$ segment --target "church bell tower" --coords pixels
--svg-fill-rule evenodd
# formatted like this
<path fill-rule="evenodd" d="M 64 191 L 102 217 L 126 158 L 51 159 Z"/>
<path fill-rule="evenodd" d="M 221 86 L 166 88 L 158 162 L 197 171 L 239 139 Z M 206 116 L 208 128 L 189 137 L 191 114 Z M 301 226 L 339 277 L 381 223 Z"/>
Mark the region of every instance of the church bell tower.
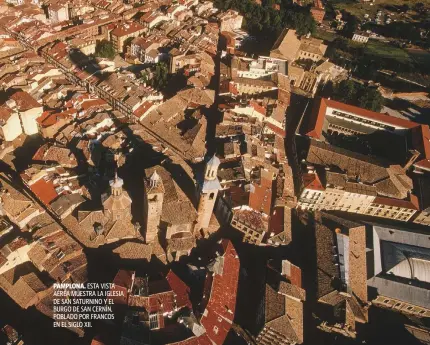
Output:
<path fill-rule="evenodd" d="M 221 188 L 217 175 L 218 168 L 220 164 L 220 160 L 214 155 L 206 164 L 205 169 L 204 176 L 203 180 L 199 186 L 198 193 L 198 205 L 197 209 L 198 215 L 197 219 L 196 230 L 204 229 L 208 227 L 211 219 L 217 196 L 218 192 Z"/>

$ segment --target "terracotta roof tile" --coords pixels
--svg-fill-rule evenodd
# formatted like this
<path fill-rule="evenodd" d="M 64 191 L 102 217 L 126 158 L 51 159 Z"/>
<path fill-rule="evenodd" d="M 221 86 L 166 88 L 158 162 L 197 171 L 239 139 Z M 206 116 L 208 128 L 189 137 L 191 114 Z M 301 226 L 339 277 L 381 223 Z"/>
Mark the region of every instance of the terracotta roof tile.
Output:
<path fill-rule="evenodd" d="M 151 259 L 152 251 L 152 247 L 146 244 L 138 242 L 126 242 L 113 250 L 113 252 L 119 255 L 123 259 L 147 259 L 148 261 Z"/>
<path fill-rule="evenodd" d="M 348 176 L 358 176 L 364 183 L 374 183 L 390 176 L 383 162 L 377 160 L 372 157 L 356 153 L 330 145 L 326 143 L 315 140 L 311 140 L 310 147 L 306 159 L 310 163 L 325 166 L 336 166 L 341 170 L 346 172 Z"/>
<path fill-rule="evenodd" d="M 400 200 L 398 199 L 381 197 L 379 196 L 374 199 L 373 203 L 377 204 L 381 204 L 385 205 L 398 207 L 415 210 L 419 210 L 419 204 L 418 199 L 415 195 L 411 194 L 411 200 Z"/>
<path fill-rule="evenodd" d="M 145 102 L 134 111 L 133 114 L 138 118 L 139 118 L 147 112 L 153 104 L 152 102 L 148 101 L 146 102 Z"/>
<path fill-rule="evenodd" d="M 132 284 L 133 271 L 125 270 L 119 270 L 115 277 L 113 281 L 114 284 L 123 287 L 127 287 L 125 288 L 130 289 Z"/>
<path fill-rule="evenodd" d="M 285 297 L 279 293 L 268 284 L 266 284 L 265 301 L 265 322 L 269 322 L 282 316 L 285 314 Z"/>
<path fill-rule="evenodd" d="M 190 289 L 174 272 L 170 270 L 167 275 L 166 278 L 170 286 L 174 292 L 176 296 L 175 296 L 177 307 L 181 308 L 185 306 L 192 308 L 192 305 L 189 299 Z"/>
<path fill-rule="evenodd" d="M 303 181 L 303 187 L 306 188 L 314 190 L 324 191 L 324 187 L 323 187 L 321 182 L 317 174 L 315 173 L 307 173 L 302 175 L 304 176 L 302 177 Z"/>
<path fill-rule="evenodd" d="M 52 181 L 46 181 L 42 178 L 36 182 L 31 185 L 30 188 L 35 195 L 46 205 L 49 205 L 58 195 L 55 189 L 54 185 Z"/>
<path fill-rule="evenodd" d="M 422 160 L 421 160 L 415 163 L 416 166 L 423 169 L 430 170 L 430 160 L 424 159 Z"/>
<path fill-rule="evenodd" d="M 74 114 L 76 114 L 76 109 L 72 108 L 69 109 L 64 111 L 60 113 L 46 112 L 43 113 L 41 117 L 37 118 L 36 120 L 40 125 L 41 127 L 45 128 L 53 125 L 57 123 L 59 120 L 72 119 Z"/>
<path fill-rule="evenodd" d="M 272 203 L 272 199 L 273 181 L 262 178 L 261 180 L 261 184 L 259 185 L 253 183 L 253 190 L 251 189 L 249 200 L 249 206 L 259 212 L 263 212 L 267 215 L 271 214 Z"/>
<path fill-rule="evenodd" d="M 42 107 L 42 105 L 37 102 L 31 95 L 24 91 L 17 91 L 9 98 L 15 101 L 18 109 L 20 110 L 18 111 L 25 111 L 34 108 Z"/>
<path fill-rule="evenodd" d="M 274 233 L 276 235 L 284 231 L 284 207 L 275 207 L 270 218 L 269 225 L 269 231 L 270 233 Z"/>
<path fill-rule="evenodd" d="M 9 120 L 10 116 L 12 115 L 12 111 L 9 108 L 5 107 L 0 107 L 0 121 L 5 121 L 5 122 Z"/>
<path fill-rule="evenodd" d="M 412 130 L 412 142 L 415 149 L 416 149 L 423 154 L 426 159 L 430 159 L 430 129 L 428 125 L 421 125 L 414 128 Z"/>
<path fill-rule="evenodd" d="M 369 110 L 346 104 L 332 100 L 321 98 L 322 99 L 315 100 L 313 106 L 312 111 L 308 120 L 308 125 L 305 131 L 306 135 L 317 139 L 321 137 L 327 108 L 328 107 L 344 111 L 353 113 L 361 117 L 373 120 L 387 124 L 391 124 L 406 129 L 411 129 L 420 125 L 411 121 L 410 121 L 375 112 Z"/>
<path fill-rule="evenodd" d="M 165 292 L 159 293 L 148 296 L 144 296 L 134 295 L 130 294 L 128 304 L 132 307 L 142 307 L 146 309 L 150 313 L 159 312 L 163 313 L 167 312 L 171 312 L 175 309 L 175 304 L 173 291 L 169 291 Z"/>
<path fill-rule="evenodd" d="M 240 263 L 235 249 L 232 243 L 224 239 L 222 244 L 225 249 L 224 256 L 224 262 L 223 271 L 220 275 L 215 273 L 213 277 L 211 295 L 205 311 L 201 320 L 202 325 L 204 326 L 209 337 L 215 345 L 222 345 L 225 340 L 233 322 L 235 312 Z"/>
<path fill-rule="evenodd" d="M 112 30 L 111 34 L 119 37 L 131 34 L 140 31 L 144 30 L 143 26 L 136 22 L 132 22 L 132 23 L 123 24 L 118 26 L 113 30 Z"/>

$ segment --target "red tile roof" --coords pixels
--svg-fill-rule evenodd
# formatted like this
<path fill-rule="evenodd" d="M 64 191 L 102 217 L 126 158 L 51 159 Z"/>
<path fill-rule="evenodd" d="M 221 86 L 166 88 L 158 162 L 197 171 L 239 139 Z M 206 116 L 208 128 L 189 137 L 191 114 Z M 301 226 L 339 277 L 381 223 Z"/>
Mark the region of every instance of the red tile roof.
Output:
<path fill-rule="evenodd" d="M 233 219 L 238 222 L 246 225 L 256 231 L 260 233 L 266 233 L 268 228 L 268 216 L 263 213 L 259 211 L 256 211 L 248 207 L 243 207 L 233 210 Z"/>
<path fill-rule="evenodd" d="M 48 145 L 44 145 L 40 147 L 33 156 L 32 159 L 36 161 L 43 160 L 45 153 L 48 151 L 49 147 Z"/>
<path fill-rule="evenodd" d="M 118 286 L 124 287 L 128 289 L 130 289 L 132 285 L 132 282 L 134 271 L 124 270 L 119 270 L 115 277 L 113 281 L 114 284 Z"/>
<path fill-rule="evenodd" d="M 249 202 L 249 206 L 255 210 L 261 212 L 265 213 L 266 215 L 270 215 L 271 211 L 272 203 L 272 194 L 273 182 L 263 178 L 261 180 L 261 185 L 256 185 L 258 184 L 253 183 L 254 191 L 250 193 Z"/>
<path fill-rule="evenodd" d="M 390 198 L 382 197 L 379 196 L 374 199 L 373 203 L 377 204 L 381 204 L 391 206 L 415 210 L 419 210 L 419 204 L 418 199 L 415 195 L 411 194 L 410 196 L 410 200 L 403 200 Z"/>
<path fill-rule="evenodd" d="M 15 251 L 20 248 L 25 246 L 28 244 L 26 240 L 24 238 L 20 237 L 19 237 L 15 239 L 7 245 L 8 247 L 11 251 Z"/>
<path fill-rule="evenodd" d="M 72 119 L 72 115 L 76 114 L 76 109 L 72 108 L 69 109 L 64 111 L 60 113 L 54 113 L 47 111 L 45 112 L 38 118 L 35 120 L 39 123 L 41 127 L 46 128 L 51 126 L 57 123 L 58 121 L 69 118 Z"/>
<path fill-rule="evenodd" d="M 284 231 L 284 207 L 278 207 L 280 206 L 276 207 L 275 207 L 269 222 L 269 233 L 273 233 L 276 235 Z"/>
<path fill-rule="evenodd" d="M 153 103 L 149 101 L 146 101 L 133 112 L 134 115 L 138 118 L 139 118 L 146 113 L 149 108 L 153 105 Z"/>
<path fill-rule="evenodd" d="M 227 195 L 231 198 L 232 203 L 232 207 L 240 206 L 245 205 L 249 205 L 249 191 L 244 191 L 246 190 L 242 187 L 241 187 L 233 185 L 226 191 Z"/>
<path fill-rule="evenodd" d="M 191 309 L 192 305 L 190 299 L 189 300 L 190 289 L 174 272 L 170 270 L 167 275 L 166 278 L 169 284 L 176 296 L 175 295 L 176 303 L 177 307 L 180 308 L 187 306 Z"/>
<path fill-rule="evenodd" d="M 321 137 L 323 128 L 324 121 L 326 114 L 327 107 L 330 107 L 339 110 L 353 113 L 361 117 L 367 118 L 379 122 L 389 124 L 407 129 L 410 129 L 418 126 L 418 124 L 414 122 L 379 113 L 358 107 L 342 103 L 337 101 L 322 98 L 315 101 L 309 120 L 309 123 L 305 133 L 306 135 L 317 139 Z"/>
<path fill-rule="evenodd" d="M 225 249 L 223 270 L 221 274 L 214 274 L 210 299 L 201 319 L 201 324 L 205 327 L 207 334 L 212 342 L 217 345 L 222 345 L 226 338 L 234 318 L 236 303 L 237 291 L 239 276 L 240 262 L 236 251 L 232 243 L 227 240 L 223 240 L 223 246 Z"/>
<path fill-rule="evenodd" d="M 284 138 L 285 138 L 286 134 L 285 130 L 271 123 L 267 122 L 266 123 L 265 125 L 270 129 L 276 134 Z"/>
<path fill-rule="evenodd" d="M 304 188 L 323 191 L 324 189 L 320 180 L 317 174 L 315 173 L 306 173 L 308 174 L 304 174 L 302 178 L 303 180 L 303 184 Z"/>
<path fill-rule="evenodd" d="M 35 108 L 42 107 L 42 105 L 37 102 L 31 95 L 26 92 L 22 91 L 16 91 L 10 98 L 16 102 L 17 107 L 19 111 L 24 111 Z"/>
<path fill-rule="evenodd" d="M 412 129 L 412 143 L 415 149 L 422 153 L 423 153 L 425 158 L 430 159 L 430 129 L 428 125 L 418 125 L 418 126 Z"/>
<path fill-rule="evenodd" d="M 42 122 L 54 112 L 53 110 L 46 110 L 48 111 L 44 111 L 40 117 L 35 120 L 39 123 L 41 123 Z"/>
<path fill-rule="evenodd" d="M 415 163 L 414 165 L 420 168 L 425 170 L 429 170 L 430 172 L 430 161 L 426 159 L 422 159 L 424 160 L 421 160 Z"/>
<path fill-rule="evenodd" d="M 252 100 L 251 100 L 249 104 L 250 106 L 254 108 L 254 110 L 263 115 L 266 115 L 266 108 L 262 105 L 257 102 L 258 101 Z"/>
<path fill-rule="evenodd" d="M 7 121 L 8 121 L 12 113 L 12 112 L 9 108 L 5 107 L 0 107 L 0 120 Z"/>
<path fill-rule="evenodd" d="M 90 345 L 105 345 L 105 343 L 101 341 L 100 341 L 97 337 L 93 339 Z"/>
<path fill-rule="evenodd" d="M 140 31 L 144 30 L 144 27 L 136 22 L 131 22 L 133 23 L 121 24 L 113 30 L 112 30 L 111 34 L 115 36 L 119 37 L 131 34 Z"/>
<path fill-rule="evenodd" d="M 107 104 L 104 100 L 100 99 L 93 99 L 89 100 L 86 100 L 82 102 L 81 109 L 86 110 L 87 110 L 92 107 L 103 106 L 107 105 Z"/>
<path fill-rule="evenodd" d="M 302 279 L 301 270 L 298 266 L 291 264 L 290 269 L 290 274 L 288 277 L 292 285 L 300 287 L 302 287 Z"/>
<path fill-rule="evenodd" d="M 206 330 L 208 336 L 213 343 L 219 345 L 223 344 L 231 328 L 231 323 L 220 316 L 209 308 L 205 310 L 206 314 L 202 319 L 202 323 Z"/>
<path fill-rule="evenodd" d="M 308 125 L 305 131 L 305 135 L 318 139 L 321 137 L 327 108 L 328 107 L 356 114 L 356 115 L 379 122 L 411 130 L 412 132 L 412 143 L 414 148 L 424 155 L 427 161 L 430 160 L 430 129 L 428 125 L 419 124 L 415 122 L 371 111 L 332 100 L 322 98 L 315 101 L 312 111 L 310 115 Z M 418 166 L 429 169 L 430 163 L 423 160 L 415 164 Z"/>
<path fill-rule="evenodd" d="M 238 95 L 239 93 L 239 92 L 236 86 L 233 82 L 229 82 L 228 85 L 228 91 L 234 95 Z"/>
<path fill-rule="evenodd" d="M 30 184 L 30 188 L 35 195 L 46 205 L 49 205 L 58 195 L 55 189 L 54 185 L 52 181 L 46 181 L 42 178 L 36 182 L 31 185 Z"/>
<path fill-rule="evenodd" d="M 150 295 L 149 297 L 143 296 L 129 295 L 129 306 L 144 307 L 149 313 L 158 312 L 164 313 L 165 312 L 172 312 L 175 306 L 173 290 L 168 292 L 166 292 Z"/>

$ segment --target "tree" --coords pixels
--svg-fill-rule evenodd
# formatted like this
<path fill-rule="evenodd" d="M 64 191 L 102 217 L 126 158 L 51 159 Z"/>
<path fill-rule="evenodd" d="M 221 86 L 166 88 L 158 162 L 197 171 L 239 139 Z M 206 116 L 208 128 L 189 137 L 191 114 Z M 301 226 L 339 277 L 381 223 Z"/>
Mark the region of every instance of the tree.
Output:
<path fill-rule="evenodd" d="M 406 22 L 396 21 L 398 22 L 392 22 L 382 27 L 382 34 L 388 37 L 399 38 L 405 39 L 413 41 L 420 39 L 420 32 L 416 25 L 412 23 Z"/>
<path fill-rule="evenodd" d="M 296 30 L 299 35 L 304 35 L 310 33 L 314 33 L 316 28 L 316 23 L 312 16 L 308 7 L 302 7 L 294 4 L 290 1 L 282 0 L 284 1 L 269 0 L 263 1 L 263 5 L 259 5 L 253 0 L 214 0 L 214 6 L 223 10 L 232 9 L 236 10 L 244 17 L 243 26 L 250 34 L 259 38 L 259 41 L 273 43 L 284 28 L 291 28 Z M 279 10 L 273 8 L 273 4 L 280 4 Z"/>
<path fill-rule="evenodd" d="M 416 3 L 414 6 L 414 10 L 417 12 L 421 12 L 425 11 L 425 7 L 424 3 L 420 2 Z"/>
<path fill-rule="evenodd" d="M 140 74 L 140 79 L 142 83 L 147 83 L 149 79 L 148 74 L 146 71 L 141 71 Z"/>
<path fill-rule="evenodd" d="M 344 80 L 338 84 L 333 87 L 333 92 L 332 96 L 335 100 L 377 112 L 381 110 L 384 102 L 384 100 L 380 92 L 376 88 L 364 86 L 351 80 Z"/>
<path fill-rule="evenodd" d="M 316 27 L 316 23 L 313 17 L 305 13 L 301 12 L 298 12 L 293 18 L 293 26 L 296 30 L 298 35 L 306 35 L 306 34 L 315 32 Z"/>
<path fill-rule="evenodd" d="M 376 88 L 362 87 L 362 88 L 359 93 L 358 98 L 358 106 L 365 108 L 370 110 L 379 112 L 382 108 L 384 101 L 384 100 L 381 94 Z"/>
<path fill-rule="evenodd" d="M 115 57 L 116 53 L 113 45 L 112 42 L 105 40 L 96 43 L 95 55 L 98 57 L 112 59 Z"/>
<path fill-rule="evenodd" d="M 350 80 L 345 80 L 343 81 L 342 81 L 334 87 L 334 98 L 341 102 L 347 103 L 351 103 L 353 102 L 356 95 L 357 91 L 356 83 L 354 81 Z"/>
<path fill-rule="evenodd" d="M 354 16 L 348 13 L 346 16 L 346 23 L 344 27 L 342 32 L 345 37 L 352 38 L 354 33 L 355 31 L 356 33 L 359 23 L 359 22 L 356 16 Z"/>
<path fill-rule="evenodd" d="M 347 51 L 348 49 L 348 45 L 349 43 L 347 39 L 343 37 L 337 37 L 332 43 L 331 45 L 333 48 Z"/>
<path fill-rule="evenodd" d="M 404 4 L 400 6 L 399 9 L 401 12 L 405 12 L 409 11 L 410 7 L 409 9 L 409 5 L 405 4 Z"/>
<path fill-rule="evenodd" d="M 152 85 L 155 89 L 160 90 L 165 88 L 167 84 L 168 78 L 168 68 L 166 63 L 162 62 L 161 63 L 157 63 L 151 82 Z"/>

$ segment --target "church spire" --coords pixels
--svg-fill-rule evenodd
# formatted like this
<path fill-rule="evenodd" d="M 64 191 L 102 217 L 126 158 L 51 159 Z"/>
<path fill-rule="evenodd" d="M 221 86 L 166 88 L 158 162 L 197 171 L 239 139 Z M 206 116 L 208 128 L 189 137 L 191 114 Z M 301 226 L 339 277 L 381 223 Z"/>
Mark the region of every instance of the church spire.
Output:
<path fill-rule="evenodd" d="M 151 189 L 157 187 L 158 184 L 160 180 L 160 177 L 156 171 L 155 169 L 154 171 L 151 175 L 149 179 L 149 186 Z"/>
<path fill-rule="evenodd" d="M 115 196 L 119 196 L 122 194 L 123 180 L 119 177 L 118 176 L 117 171 L 115 171 L 115 175 L 114 179 L 110 181 L 111 193 L 111 195 Z"/>
<path fill-rule="evenodd" d="M 213 180 L 217 179 L 217 173 L 220 162 L 219 158 L 215 155 L 206 163 L 205 172 L 204 180 Z"/>

